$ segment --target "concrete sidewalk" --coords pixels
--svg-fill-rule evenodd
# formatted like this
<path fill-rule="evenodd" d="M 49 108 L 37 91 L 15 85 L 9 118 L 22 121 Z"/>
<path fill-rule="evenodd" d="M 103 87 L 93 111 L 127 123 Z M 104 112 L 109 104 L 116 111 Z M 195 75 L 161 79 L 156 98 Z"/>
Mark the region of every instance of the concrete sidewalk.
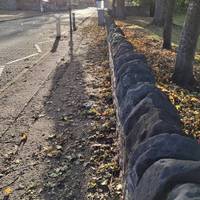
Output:
<path fill-rule="evenodd" d="M 4 10 L 0 10 L 0 22 L 15 20 L 24 18 L 35 17 L 33 16 L 38 16 L 42 15 L 42 13 L 38 11 L 14 11 Z"/>

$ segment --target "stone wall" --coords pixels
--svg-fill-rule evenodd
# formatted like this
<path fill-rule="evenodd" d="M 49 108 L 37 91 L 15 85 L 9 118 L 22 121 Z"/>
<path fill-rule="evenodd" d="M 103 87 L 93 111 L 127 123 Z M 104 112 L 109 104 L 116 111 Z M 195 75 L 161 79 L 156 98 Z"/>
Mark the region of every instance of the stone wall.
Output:
<path fill-rule="evenodd" d="M 121 29 L 117 27 L 113 20 L 108 16 L 106 17 L 107 25 L 109 50 L 110 54 L 110 64 L 112 71 L 113 92 L 114 100 L 116 106 L 118 123 L 117 128 L 120 136 L 121 146 L 121 163 L 123 170 L 124 184 L 124 199 L 129 200 L 195 200 L 200 199 L 200 146 L 195 139 L 188 137 L 183 133 L 181 121 L 176 109 L 171 103 L 166 95 L 155 86 L 155 79 L 144 55 L 137 52 L 135 48 L 126 39 L 124 34 Z"/>

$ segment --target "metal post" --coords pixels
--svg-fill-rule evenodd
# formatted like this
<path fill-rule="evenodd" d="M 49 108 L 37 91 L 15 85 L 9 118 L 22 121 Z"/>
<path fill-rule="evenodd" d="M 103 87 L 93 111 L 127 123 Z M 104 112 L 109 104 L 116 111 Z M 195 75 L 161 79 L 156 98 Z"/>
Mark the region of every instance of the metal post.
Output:
<path fill-rule="evenodd" d="M 72 9 L 71 0 L 69 0 L 69 15 L 70 29 L 70 39 L 69 43 L 70 49 L 69 56 L 70 54 L 70 59 L 72 62 L 73 58 L 73 36 L 72 21 Z"/>
<path fill-rule="evenodd" d="M 69 15 L 70 29 L 70 42 L 72 42 L 73 38 L 73 36 L 72 33 L 73 35 L 72 30 L 73 32 L 72 27 L 72 11 L 71 4 L 71 0 L 69 0 Z"/>
<path fill-rule="evenodd" d="M 105 12 L 104 5 L 104 0 L 97 0 L 97 4 L 98 18 L 98 25 L 101 26 L 105 26 L 105 21 L 104 10 Z"/>
<path fill-rule="evenodd" d="M 40 0 L 40 10 L 42 14 L 44 11 L 43 3 L 42 0 Z"/>
<path fill-rule="evenodd" d="M 73 19 L 73 31 L 76 31 L 77 30 L 76 25 L 75 17 L 75 13 L 72 13 Z"/>
<path fill-rule="evenodd" d="M 59 38 L 61 37 L 61 27 L 60 16 L 56 16 L 56 37 Z"/>

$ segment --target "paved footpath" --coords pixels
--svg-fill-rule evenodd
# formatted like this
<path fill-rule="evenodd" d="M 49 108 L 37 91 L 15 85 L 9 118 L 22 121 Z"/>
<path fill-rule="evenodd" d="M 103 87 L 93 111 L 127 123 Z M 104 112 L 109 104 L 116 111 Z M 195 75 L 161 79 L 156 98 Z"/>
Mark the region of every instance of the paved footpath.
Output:
<path fill-rule="evenodd" d="M 91 31 L 87 28 L 96 20 L 96 11 L 85 12 L 85 18 L 79 28 L 74 37 L 74 41 L 73 62 L 70 62 L 69 49 L 66 40 L 60 42 L 56 52 L 52 52 L 43 60 L 36 65 L 29 68 L 7 87 L 0 91 L 0 144 L 1 148 L 0 153 L 0 190 L 8 186 L 14 189 L 10 199 L 20 200 L 37 199 L 55 200 L 58 199 L 83 199 L 86 183 L 85 170 L 83 166 L 87 167 L 87 163 L 79 162 L 73 162 L 78 158 L 87 157 L 87 147 L 83 147 L 85 134 L 90 126 L 90 120 L 81 118 L 80 109 L 84 102 L 87 102 L 87 88 L 85 84 L 85 75 L 83 69 L 87 61 L 85 60 L 89 46 L 92 42 L 84 30 Z M 0 191 L 0 199 L 3 199 L 3 193 Z M 75 146 L 78 146 L 75 152 Z"/>

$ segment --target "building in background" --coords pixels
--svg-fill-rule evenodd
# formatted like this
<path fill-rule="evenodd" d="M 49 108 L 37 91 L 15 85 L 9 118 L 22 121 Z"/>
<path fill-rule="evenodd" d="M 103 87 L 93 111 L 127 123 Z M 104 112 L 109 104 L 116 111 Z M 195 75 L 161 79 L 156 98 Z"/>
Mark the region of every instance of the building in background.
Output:
<path fill-rule="evenodd" d="M 112 9 L 112 0 L 103 0 L 105 1 L 104 6 L 105 4 L 105 8 L 110 9 Z"/>
<path fill-rule="evenodd" d="M 69 6 L 69 0 L 0 0 L 0 9 L 5 10 L 32 10 L 48 12 L 49 11 L 58 11 L 67 10 Z M 95 6 L 95 1 L 93 0 L 71 0 L 72 4 L 73 4 L 74 8 L 82 8 L 91 6 Z"/>
<path fill-rule="evenodd" d="M 16 10 L 17 8 L 16 0 L 0 0 L 0 9 L 5 10 Z"/>
<path fill-rule="evenodd" d="M 40 10 L 40 0 L 16 0 L 17 11 L 18 10 Z"/>

